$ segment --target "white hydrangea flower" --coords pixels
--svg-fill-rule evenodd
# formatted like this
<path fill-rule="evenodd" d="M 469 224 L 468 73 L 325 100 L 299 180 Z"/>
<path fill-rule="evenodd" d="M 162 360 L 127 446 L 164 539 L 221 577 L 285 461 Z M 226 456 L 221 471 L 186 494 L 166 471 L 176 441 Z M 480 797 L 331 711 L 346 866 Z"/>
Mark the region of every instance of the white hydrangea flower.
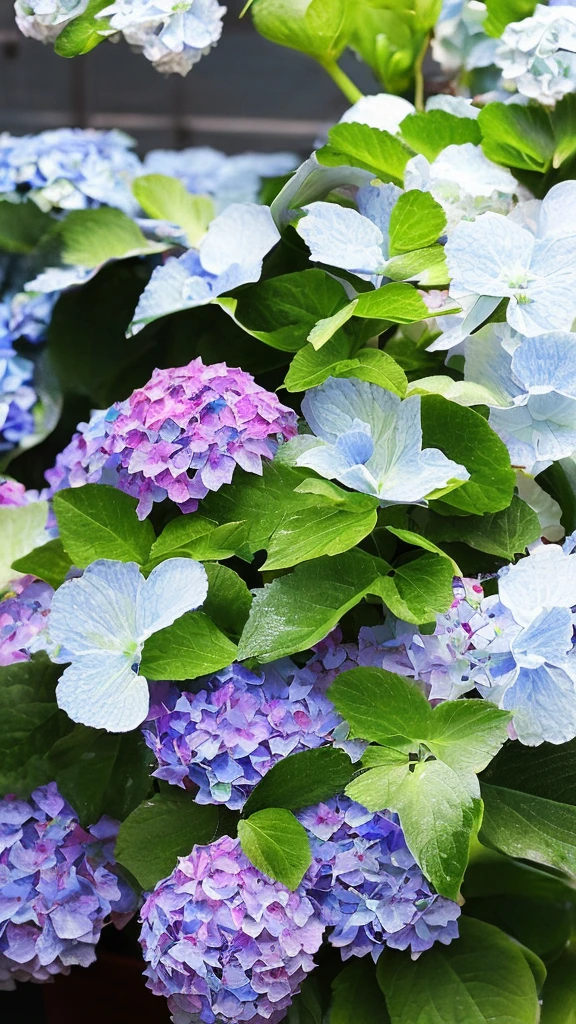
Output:
<path fill-rule="evenodd" d="M 96 17 L 109 19 L 109 32 L 121 31 L 129 44 L 144 55 L 158 70 L 165 74 L 176 73 L 185 76 L 191 69 L 219 40 L 222 32 L 222 19 L 227 10 L 215 0 L 116 0 L 101 11 Z"/>
<path fill-rule="evenodd" d="M 440 18 L 435 28 L 431 45 L 434 58 L 441 66 L 443 71 L 451 77 L 461 70 L 470 71 L 480 68 L 489 67 L 495 63 L 495 56 L 498 40 L 492 38 L 485 33 L 483 25 L 487 15 L 486 5 L 478 0 L 447 0 L 443 5 Z"/>
<path fill-rule="evenodd" d="M 502 70 L 504 83 L 509 86 L 515 86 L 519 93 L 546 105 L 552 106 L 565 95 L 576 91 L 576 9 L 568 5 L 546 6 L 538 4 L 533 16 L 510 24 L 506 27 L 496 51 L 495 62 Z"/>
<path fill-rule="evenodd" d="M 392 134 L 397 133 L 401 123 L 407 115 L 415 113 L 415 108 L 412 103 L 401 97 L 392 94 L 383 93 L 364 96 L 345 112 L 340 119 L 340 123 L 357 123 L 364 124 L 377 129 L 387 131 Z"/>
<path fill-rule="evenodd" d="M 88 0 L 16 0 L 15 5 L 16 22 L 21 32 L 26 36 L 45 43 L 52 43 L 69 22 L 78 16 L 84 13 L 88 5 Z"/>

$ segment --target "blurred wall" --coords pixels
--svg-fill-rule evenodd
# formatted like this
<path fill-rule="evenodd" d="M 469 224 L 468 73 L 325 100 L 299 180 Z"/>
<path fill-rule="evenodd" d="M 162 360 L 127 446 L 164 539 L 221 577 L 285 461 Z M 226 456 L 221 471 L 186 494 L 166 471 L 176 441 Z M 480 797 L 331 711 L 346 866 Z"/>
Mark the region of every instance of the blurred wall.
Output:
<path fill-rule="evenodd" d="M 0 0 L 0 129 L 19 134 L 65 125 L 123 128 L 137 139 L 141 152 L 157 147 L 179 148 L 190 145 L 211 145 L 231 153 L 249 149 L 263 150 L 292 149 L 307 153 L 320 129 L 337 120 L 349 104 L 321 68 L 310 59 L 260 38 L 248 18 L 237 18 L 245 0 L 229 0 L 221 43 L 183 79 L 175 75 L 165 79 L 140 55 L 133 54 L 123 41 L 116 45 L 105 42 L 89 54 L 71 61 L 57 56 L 50 47 L 23 37 L 15 26 L 12 0 Z M 349 54 L 342 64 L 364 92 L 379 91 L 369 72 Z"/>

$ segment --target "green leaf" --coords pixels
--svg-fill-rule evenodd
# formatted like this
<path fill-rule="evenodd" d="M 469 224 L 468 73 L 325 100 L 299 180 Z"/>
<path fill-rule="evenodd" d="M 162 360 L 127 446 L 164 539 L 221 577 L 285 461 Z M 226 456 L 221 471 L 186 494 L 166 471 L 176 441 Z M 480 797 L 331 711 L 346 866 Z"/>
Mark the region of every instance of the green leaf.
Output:
<path fill-rule="evenodd" d="M 368 170 L 385 182 L 392 182 L 399 186 L 403 185 L 406 164 L 413 154 L 400 139 L 386 131 L 382 131 L 364 124 L 352 122 L 337 124 L 328 133 L 328 144 L 319 150 L 316 155 L 320 165 L 329 166 L 350 165 Z"/>
<path fill-rule="evenodd" d="M 484 769 L 495 756 L 507 739 L 507 728 L 513 714 L 502 710 L 483 700 L 468 699 L 445 702 L 434 709 L 431 719 L 431 729 L 428 733 L 426 740 L 427 745 L 434 755 L 457 771 L 478 773 Z"/>
<path fill-rule="evenodd" d="M 528 546 L 541 536 L 541 528 L 537 514 L 515 494 L 508 508 L 496 513 L 487 513 L 482 516 L 453 517 L 449 519 L 439 516 L 430 516 L 424 528 L 426 533 L 440 543 L 457 541 L 468 544 L 472 548 L 492 554 L 511 562 L 517 555 L 523 553 Z"/>
<path fill-rule="evenodd" d="M 539 106 L 523 106 L 497 102 L 486 105 L 480 112 L 478 122 L 483 135 L 482 147 L 486 156 L 497 163 L 529 171 L 546 172 L 551 165 L 555 150 L 555 140 L 549 117 L 545 109 Z"/>
<path fill-rule="evenodd" d="M 446 216 L 443 209 L 433 198 L 430 193 L 414 189 L 402 194 L 393 207 L 390 219 L 389 236 L 389 249 L 391 257 L 431 246 L 446 229 Z"/>
<path fill-rule="evenodd" d="M 113 259 L 124 259 L 135 256 L 153 254 L 164 250 L 168 247 L 163 243 L 154 243 L 148 240 L 132 218 L 115 208 L 103 206 L 95 209 L 76 210 L 67 214 L 59 229 L 59 235 L 62 245 L 62 258 L 64 263 L 89 268 L 96 268 Z"/>
<path fill-rule="evenodd" d="M 348 298 L 341 284 L 321 269 L 314 268 L 261 281 L 256 285 L 248 286 L 234 298 L 227 298 L 219 303 L 248 334 L 281 351 L 296 352 L 307 344 L 308 336 L 320 319 L 330 317 L 348 305 Z"/>
<path fill-rule="evenodd" d="M 353 9 L 347 0 L 256 0 L 255 6 L 250 5 L 255 26 L 258 32 L 266 38 L 280 45 L 295 49 L 307 54 L 321 61 L 325 60 L 332 61 L 339 56 L 347 43 L 353 28 Z"/>
<path fill-rule="evenodd" d="M 217 835 L 219 814 L 217 806 L 196 804 L 190 794 L 171 787 L 169 792 L 163 791 L 140 804 L 121 825 L 115 852 L 116 858 L 136 879 L 144 890 L 152 890 L 160 880 L 169 875 L 176 867 L 178 857 L 189 855 L 195 845 L 201 846 L 209 844 Z"/>
<path fill-rule="evenodd" d="M 214 560 L 229 558 L 244 546 L 247 531 L 244 523 L 231 522 L 220 526 L 200 515 L 181 515 L 168 523 L 160 535 L 153 543 L 150 552 L 150 561 L 176 556 L 186 556 L 199 560 Z"/>
<path fill-rule="evenodd" d="M 246 819 L 241 820 L 238 825 L 238 833 L 243 851 L 253 865 L 270 878 L 280 882 L 293 891 L 297 888 L 312 861 L 310 846 L 306 831 L 289 810 L 278 808 L 259 810 Z"/>
<path fill-rule="evenodd" d="M 179 179 L 160 174 L 149 174 L 137 177 L 131 185 L 135 197 L 146 214 L 154 219 L 165 220 L 175 224 L 183 229 L 187 237 L 189 246 L 197 248 L 215 215 L 214 203 L 208 195 L 191 195 Z"/>
<path fill-rule="evenodd" d="M 376 348 L 364 348 L 356 352 L 355 362 L 360 363 L 350 369 L 346 376 L 358 378 L 378 385 L 402 397 L 406 394 L 407 384 L 406 375 L 399 365 L 388 353 Z"/>
<path fill-rule="evenodd" d="M 256 592 L 247 624 L 240 641 L 238 655 L 240 660 L 251 657 L 267 662 L 308 648 L 326 636 L 348 610 L 355 606 L 368 593 L 373 593 L 382 575 L 389 570 L 388 564 L 357 549 L 334 557 L 325 557 L 297 566 L 293 573 L 280 577 Z"/>
<path fill-rule="evenodd" d="M 490 36 L 499 38 L 509 23 L 520 21 L 533 15 L 536 5 L 536 0 L 486 0 L 487 16 L 483 23 L 483 31 Z"/>
<path fill-rule="evenodd" d="M 96 559 L 115 559 L 123 561 L 135 561 L 142 565 L 147 561 L 154 538 L 153 528 L 149 520 L 138 521 L 136 513 L 137 500 L 111 486 L 99 484 L 88 484 L 82 487 L 62 490 L 54 496 L 53 503 L 63 545 L 74 565 L 83 569 Z"/>
<path fill-rule="evenodd" d="M 429 317 L 430 312 L 420 294 L 412 285 L 405 283 L 391 283 L 369 292 L 363 292 L 356 300 L 355 316 L 378 319 L 388 320 L 393 323 L 414 323 Z"/>
<path fill-rule="evenodd" d="M 553 159 L 553 168 L 559 168 L 566 159 L 567 160 L 576 153 L 576 138 L 573 130 L 574 120 L 576 116 L 576 96 L 570 92 L 561 100 L 549 114 L 555 139 L 556 146 Z"/>
<path fill-rule="evenodd" d="M 445 257 L 444 246 L 437 244 L 431 246 L 395 256 L 384 263 L 384 274 L 393 281 L 410 281 L 430 287 L 447 284 L 450 278 Z"/>
<path fill-rule="evenodd" d="M 483 775 L 483 780 L 495 786 L 500 786 L 571 805 L 576 806 L 576 738 L 567 743 L 557 744 L 544 743 L 535 748 L 525 746 L 517 742 L 508 743 L 500 752 Z"/>
<path fill-rule="evenodd" d="M 541 1024 L 576 1024 L 576 953 L 572 950 L 567 950 L 559 959 L 549 965 L 547 978 L 542 993 L 542 1009 Z"/>
<path fill-rule="evenodd" d="M 476 119 L 459 117 L 442 110 L 431 110 L 425 113 L 416 113 L 407 115 L 401 123 L 401 132 L 403 140 L 416 152 L 422 154 L 431 162 L 449 145 L 462 145 L 466 143 L 471 143 L 478 145 L 481 141 L 481 132 Z"/>
<path fill-rule="evenodd" d="M 183 615 L 171 625 L 153 634 L 144 644 L 140 671 L 146 678 L 154 680 L 185 680 L 216 672 L 232 663 L 237 655 L 237 647 L 221 632 L 204 612 L 197 611 Z"/>
<path fill-rule="evenodd" d="M 48 504 L 44 501 L 40 501 L 21 506 L 0 506 L 0 535 L 2 539 L 0 558 L 0 588 L 4 587 L 16 575 L 12 568 L 13 563 L 28 554 L 44 542 L 46 538 L 45 526 L 48 514 Z"/>
<path fill-rule="evenodd" d="M 287 1024 L 323 1024 L 322 998 L 324 994 L 316 971 L 312 975 L 308 975 L 300 988 L 298 995 L 293 999 L 287 1011 L 286 1020 Z"/>
<path fill-rule="evenodd" d="M 68 572 L 72 566 L 72 562 L 66 553 L 60 539 L 56 538 L 37 548 L 13 562 L 12 568 L 22 573 L 34 575 L 48 583 L 56 589 L 63 583 Z"/>
<path fill-rule="evenodd" d="M 326 503 L 310 507 L 287 515 L 273 533 L 267 545 L 268 558 L 262 567 L 262 571 L 271 571 L 296 565 L 326 555 L 337 555 L 354 547 L 375 528 L 377 520 L 377 503 L 350 500 L 347 504 Z M 351 500 L 361 496 L 350 495 Z"/>
<path fill-rule="evenodd" d="M 249 615 L 252 599 L 252 595 L 243 579 L 229 567 L 214 563 L 210 563 L 205 566 L 209 583 L 208 595 L 203 606 L 204 611 L 221 631 L 236 639 L 240 637 Z"/>
<path fill-rule="evenodd" d="M 54 43 L 54 50 L 58 55 L 68 58 L 72 58 L 90 51 L 105 39 L 109 24 L 108 18 L 96 18 L 95 15 L 109 5 L 108 0 L 90 0 L 85 11 L 66 25 Z"/>
<path fill-rule="evenodd" d="M 423 739 L 428 735 L 433 712 L 427 699 L 414 684 L 395 674 L 380 668 L 364 667 L 347 670 L 338 675 L 330 687 L 329 694 L 337 710 L 350 726 L 353 737 L 389 745 L 391 738 L 398 736 L 416 740 Z"/>
<path fill-rule="evenodd" d="M 482 789 L 485 811 L 481 834 L 481 842 L 512 856 L 535 862 L 561 871 L 572 879 L 576 879 L 576 807 L 498 786 L 483 784 Z"/>
<path fill-rule="evenodd" d="M 436 394 L 441 395 L 448 400 L 463 406 L 486 405 L 499 404 L 494 402 L 495 397 L 493 393 L 482 385 L 467 381 L 459 381 L 445 375 L 435 375 L 411 381 L 408 387 L 408 394 Z"/>
<path fill-rule="evenodd" d="M 81 822 L 86 826 L 97 822 L 104 813 L 122 821 L 140 802 L 150 790 L 150 755 L 139 730 L 125 734 L 114 734 L 76 724 L 72 731 L 54 744 L 46 758 L 51 778 L 56 781 L 61 792 L 78 814 Z"/>
<path fill-rule="evenodd" d="M 458 566 L 449 556 L 434 543 L 427 538 L 411 530 L 385 525 L 387 531 L 406 543 L 423 549 L 427 551 L 448 559 L 456 575 L 462 575 Z"/>
<path fill-rule="evenodd" d="M 447 611 L 453 600 L 452 580 L 453 576 L 452 562 L 445 555 L 426 554 L 409 562 L 395 566 L 392 572 L 380 581 L 378 592 L 390 610 L 400 619 L 416 624 L 426 623 L 435 619 L 436 614 Z"/>
<path fill-rule="evenodd" d="M 343 792 L 345 787 L 350 781 L 355 770 L 348 755 L 341 750 L 331 746 L 324 746 L 290 755 L 275 764 L 265 775 L 253 790 L 244 808 L 244 816 L 266 808 L 272 807 L 296 810 L 323 802 Z"/>
<path fill-rule="evenodd" d="M 24 798 L 37 786 L 53 780 L 45 765 L 45 758 L 52 745 L 73 728 L 73 724 L 66 714 L 58 709 L 55 698 L 55 690 L 62 668 L 51 663 L 45 653 L 39 653 L 30 660 L 0 668 L 0 794 L 14 793 Z"/>
<path fill-rule="evenodd" d="M 460 938 L 446 946 L 438 944 L 414 961 L 400 953 L 387 950 L 377 964 L 377 976 L 385 996 L 392 1024 L 482 1024 L 538 1024 L 540 1010 L 534 977 L 520 946 L 494 926 L 464 916 L 459 923 Z"/>
<path fill-rule="evenodd" d="M 354 300 L 329 317 L 318 320 L 314 327 L 310 332 L 307 339 L 315 350 L 320 350 L 340 329 L 346 325 L 354 314 L 357 304 L 357 300 Z"/>
<path fill-rule="evenodd" d="M 55 222 L 49 214 L 42 212 L 32 200 L 17 202 L 4 199 L 0 201 L 0 250 L 11 253 L 24 254 L 32 253 L 44 235 L 54 227 Z"/>
<path fill-rule="evenodd" d="M 451 492 L 446 500 L 451 506 L 469 513 L 495 512 L 507 508 L 513 499 L 515 476 L 506 447 L 480 414 L 470 409 L 465 408 L 436 395 L 424 395 L 421 399 L 421 417 L 424 447 L 440 448 L 450 459 L 465 466 L 471 478 L 461 486 Z M 434 501 L 432 507 L 438 507 Z"/>
<path fill-rule="evenodd" d="M 369 958 L 365 957 L 361 959 L 354 958 L 348 962 L 332 982 L 332 1000 L 329 1024 L 391 1024 L 382 992 L 376 980 L 375 967 Z"/>
<path fill-rule="evenodd" d="M 406 376 L 395 360 L 385 352 L 378 349 L 366 348 L 356 351 L 353 342 L 341 331 L 316 351 L 311 345 L 305 346 L 294 356 L 283 385 L 290 392 L 299 392 L 320 385 L 329 377 L 357 377 L 380 385 L 402 397 L 405 395 L 407 386 Z"/>

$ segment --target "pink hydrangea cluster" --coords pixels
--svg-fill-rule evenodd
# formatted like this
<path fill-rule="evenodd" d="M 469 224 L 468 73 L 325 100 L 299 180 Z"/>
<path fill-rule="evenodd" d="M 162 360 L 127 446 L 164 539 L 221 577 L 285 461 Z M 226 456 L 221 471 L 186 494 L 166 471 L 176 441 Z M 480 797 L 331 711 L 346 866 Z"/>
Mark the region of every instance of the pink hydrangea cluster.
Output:
<path fill-rule="evenodd" d="M 30 660 L 29 648 L 32 641 L 44 628 L 49 611 L 54 590 L 49 584 L 31 575 L 27 575 L 9 582 L 8 588 L 0 592 L 0 666 L 6 666 L 16 662 Z"/>
<path fill-rule="evenodd" d="M 143 924 L 140 940 L 147 966 L 148 985 L 155 994 L 166 996 L 174 1024 L 213 1024 L 217 1022 L 275 1024 L 284 1018 L 286 1010 L 307 974 L 314 968 L 313 956 L 321 946 L 324 926 L 302 886 L 294 892 L 265 876 L 248 861 L 238 841 L 225 836 L 208 846 L 196 846 L 188 857 L 180 858 L 177 868 L 150 894 L 141 912 Z"/>
<path fill-rule="evenodd" d="M 28 504 L 29 500 L 24 485 L 14 480 L 6 479 L 0 479 L 0 506 L 22 506 Z"/>
<path fill-rule="evenodd" d="M 55 782 L 34 791 L 27 802 L 10 796 L 0 801 L 0 989 L 13 989 L 15 981 L 49 981 L 54 974 L 68 974 L 72 964 L 87 966 L 95 960 L 95 947 L 104 924 L 113 917 L 120 926 L 132 915 L 136 907 L 134 894 L 114 871 L 114 848 L 119 826 L 117 822 L 105 817 L 86 831 L 80 826 L 75 812 L 59 793 Z"/>
<path fill-rule="evenodd" d="M 95 413 L 89 424 L 80 424 L 79 431 L 46 475 L 52 491 L 89 482 L 111 482 L 139 499 L 138 514 L 141 519 L 148 515 L 154 502 L 169 498 L 185 512 L 195 511 L 199 500 L 231 480 L 237 465 L 249 472 L 261 474 L 263 458 L 273 458 L 280 438 L 286 440 L 297 434 L 297 418 L 294 412 L 280 403 L 276 396 L 258 385 L 249 373 L 222 364 L 206 365 L 198 358 L 179 368 L 155 370 L 150 381 L 123 402 L 117 403 L 107 411 Z"/>

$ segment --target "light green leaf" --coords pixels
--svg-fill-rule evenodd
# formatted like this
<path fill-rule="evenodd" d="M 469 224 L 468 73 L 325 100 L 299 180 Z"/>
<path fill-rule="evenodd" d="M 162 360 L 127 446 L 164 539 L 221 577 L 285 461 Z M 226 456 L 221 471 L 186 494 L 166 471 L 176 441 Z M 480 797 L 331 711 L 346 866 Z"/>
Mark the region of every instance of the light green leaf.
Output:
<path fill-rule="evenodd" d="M 243 851 L 253 865 L 270 878 L 277 880 L 293 891 L 297 888 L 312 861 L 310 846 L 306 831 L 289 810 L 278 808 L 259 810 L 246 819 L 241 820 L 238 825 L 238 833 Z"/>
<path fill-rule="evenodd" d="M 140 205 L 147 215 L 156 219 L 170 221 L 183 229 L 191 247 L 197 248 L 215 215 L 214 203 L 208 195 L 191 195 L 179 179 L 160 174 L 148 174 L 136 178 L 132 185 L 132 190 Z"/>
<path fill-rule="evenodd" d="M 392 1024 L 538 1024 L 540 1010 L 534 977 L 519 945 L 494 926 L 468 917 L 462 917 L 459 922 L 460 937 L 447 946 L 437 944 L 415 961 L 396 951 L 387 950 L 377 965 L 377 976 L 385 996 Z"/>
<path fill-rule="evenodd" d="M 185 680 L 216 672 L 232 663 L 237 657 L 237 648 L 217 627 L 205 613 L 197 611 L 183 615 L 171 625 L 155 633 L 147 639 L 144 645 L 140 670 L 146 678 L 154 680 Z"/>
<path fill-rule="evenodd" d="M 42 212 L 36 204 L 30 200 L 18 202 L 2 199 L 0 203 L 0 250 L 11 253 L 22 254 L 32 253 L 44 235 L 54 227 L 55 222 L 49 214 Z"/>
<path fill-rule="evenodd" d="M 363 667 L 348 670 L 337 675 L 329 690 L 330 697 L 339 713 L 351 727 L 351 736 L 391 746 L 391 738 L 400 736 L 410 740 L 424 739 L 431 730 L 432 709 L 425 696 L 414 684 L 395 674 L 379 668 Z"/>
<path fill-rule="evenodd" d="M 403 139 L 415 152 L 422 154 L 431 162 L 449 145 L 462 145 L 466 143 L 480 144 L 481 138 L 481 133 L 477 122 L 474 118 L 460 117 L 443 110 L 431 110 L 424 113 L 416 113 L 407 115 L 402 122 L 400 131 Z"/>
<path fill-rule="evenodd" d="M 241 660 L 251 657 L 267 662 L 308 648 L 326 636 L 348 610 L 355 606 L 368 593 L 373 593 L 381 578 L 389 569 L 387 563 L 356 549 L 340 555 L 320 558 L 297 566 L 293 573 L 280 577 L 256 592 L 247 624 L 240 641 L 238 656 Z"/>
<path fill-rule="evenodd" d="M 319 320 L 315 325 L 308 336 L 308 340 L 315 350 L 321 349 L 336 333 L 341 328 L 349 321 L 354 314 L 358 300 L 354 300 L 329 317 Z"/>
<path fill-rule="evenodd" d="M 56 589 L 63 583 L 68 572 L 72 566 L 72 562 L 66 553 L 60 539 L 56 538 L 37 548 L 15 561 L 11 567 L 21 573 L 33 575 L 47 582 Z"/>
<path fill-rule="evenodd" d="M 280 45 L 298 50 L 320 60 L 332 61 L 339 57 L 347 43 L 353 27 L 353 9 L 347 0 L 257 0 L 255 6 L 251 7 L 254 24 L 258 32 L 266 38 Z"/>
<path fill-rule="evenodd" d="M 430 721 L 431 728 L 426 738 L 426 744 L 435 756 L 457 771 L 478 773 L 484 769 L 495 756 L 507 739 L 507 728 L 513 713 L 501 710 L 484 700 L 467 699 L 467 700 L 446 701 L 435 708 Z"/>
<path fill-rule="evenodd" d="M 413 323 L 425 319 L 430 316 L 430 312 L 419 293 L 412 285 L 405 283 L 391 283 L 369 292 L 363 292 L 358 298 L 354 315 L 374 319 L 388 320 L 394 323 Z"/>
<path fill-rule="evenodd" d="M 452 584 L 453 574 L 452 562 L 444 555 L 426 554 L 411 561 L 395 566 L 393 572 L 379 581 L 378 592 L 389 609 L 400 619 L 416 624 L 426 623 L 435 619 L 437 613 L 445 612 L 451 605 L 453 598 Z"/>
<path fill-rule="evenodd" d="M 54 496 L 53 503 L 63 546 L 75 566 L 83 569 L 96 559 L 116 559 L 122 561 L 135 561 L 142 565 L 148 560 L 154 537 L 153 528 L 149 520 L 139 521 L 136 515 L 137 500 L 111 486 L 99 484 L 88 484 L 82 487 L 62 490 Z"/>
<path fill-rule="evenodd" d="M 554 868 L 576 880 L 576 807 L 499 786 L 482 784 L 482 794 L 485 806 L 485 813 L 481 835 L 482 842 L 512 856 L 528 860 Z"/>
<path fill-rule="evenodd" d="M 277 762 L 265 775 L 252 791 L 244 808 L 244 815 L 250 815 L 262 809 L 271 807 L 295 810 L 315 805 L 342 793 L 345 787 L 350 781 L 354 772 L 354 768 L 347 753 L 330 745 L 290 755 Z"/>
<path fill-rule="evenodd" d="M 393 207 L 390 219 L 390 229 L 389 249 L 391 257 L 414 250 L 424 249 L 433 245 L 446 229 L 446 216 L 443 209 L 433 198 L 430 193 L 414 189 L 402 194 Z"/>
<path fill-rule="evenodd" d="M 427 551 L 441 556 L 448 559 L 456 575 L 462 575 L 457 563 L 440 548 L 426 537 L 420 535 L 411 530 L 386 525 L 386 530 L 404 542 L 421 548 Z"/>
<path fill-rule="evenodd" d="M 245 544 L 247 530 L 245 524 L 237 522 L 226 523 L 221 526 L 198 515 L 182 515 L 170 521 L 153 544 L 150 551 L 150 561 L 184 555 L 197 560 L 213 560 L 229 558 Z"/>
<path fill-rule="evenodd" d="M 443 375 L 437 375 L 414 380 L 409 383 L 407 394 L 437 394 L 457 404 L 467 407 L 477 405 L 499 405 L 498 397 L 482 385 L 467 381 L 457 381 L 450 377 Z"/>
<path fill-rule="evenodd" d="M 329 166 L 350 165 L 368 170 L 383 181 L 403 185 L 406 164 L 413 154 L 400 139 L 386 131 L 382 131 L 364 124 L 351 122 L 336 125 L 328 133 L 328 144 L 319 150 L 316 155 L 320 165 Z"/>
<path fill-rule="evenodd" d="M 321 384 L 329 377 L 357 377 L 377 384 L 403 397 L 406 392 L 407 384 L 406 376 L 396 361 L 384 351 L 372 348 L 356 349 L 351 339 L 341 332 L 331 339 L 317 351 L 311 346 L 305 346 L 294 356 L 284 383 L 287 390 L 291 392 L 303 391 Z"/>
<path fill-rule="evenodd" d="M 75 210 L 67 214 L 59 229 L 59 236 L 62 246 L 62 258 L 64 263 L 88 268 L 96 268 L 113 259 L 124 259 L 135 256 L 152 254 L 163 251 L 167 248 L 167 244 L 151 242 L 147 239 L 132 218 L 115 208 L 103 206 L 95 209 Z"/>
<path fill-rule="evenodd" d="M 364 348 L 356 352 L 355 360 L 361 365 L 355 365 L 345 376 L 358 378 L 378 385 L 402 397 L 406 394 L 407 380 L 405 373 L 396 361 L 387 353 L 377 348 Z"/>
<path fill-rule="evenodd" d="M 85 11 L 66 25 L 55 41 L 54 50 L 58 55 L 68 58 L 72 58 L 90 51 L 105 39 L 107 34 L 110 34 L 108 18 L 98 18 L 94 16 L 106 7 L 110 6 L 108 0 L 90 0 Z"/>
<path fill-rule="evenodd" d="M 326 555 L 337 555 L 354 547 L 375 528 L 377 520 L 376 503 L 351 501 L 347 504 L 322 504 L 294 512 L 284 518 L 267 543 L 268 558 L 262 567 L 262 571 L 272 571 L 293 566 Z"/>
<path fill-rule="evenodd" d="M 115 852 L 116 860 L 132 873 L 144 890 L 152 890 L 160 880 L 169 875 L 175 868 L 179 857 L 188 856 L 195 845 L 202 846 L 207 845 L 217 836 L 219 813 L 217 806 L 196 804 L 188 793 L 171 786 L 170 793 L 164 791 L 141 803 L 126 819 L 121 825 Z"/>
<path fill-rule="evenodd" d="M 434 244 L 434 245 L 403 254 L 395 256 L 385 262 L 383 268 L 385 275 L 393 281 L 412 281 L 425 286 L 434 287 L 448 284 L 450 277 L 448 270 L 443 246 Z"/>
<path fill-rule="evenodd" d="M 490 36 L 499 38 L 509 23 L 520 21 L 533 15 L 536 5 L 536 0 L 486 0 L 487 16 L 483 23 L 483 31 Z"/>
<path fill-rule="evenodd" d="M 48 514 L 48 505 L 46 501 L 41 501 L 22 506 L 1 506 L 0 511 L 0 535 L 2 539 L 1 544 L 0 567 L 0 588 L 20 574 L 12 569 L 12 564 L 35 549 L 46 540 L 45 526 Z"/>

